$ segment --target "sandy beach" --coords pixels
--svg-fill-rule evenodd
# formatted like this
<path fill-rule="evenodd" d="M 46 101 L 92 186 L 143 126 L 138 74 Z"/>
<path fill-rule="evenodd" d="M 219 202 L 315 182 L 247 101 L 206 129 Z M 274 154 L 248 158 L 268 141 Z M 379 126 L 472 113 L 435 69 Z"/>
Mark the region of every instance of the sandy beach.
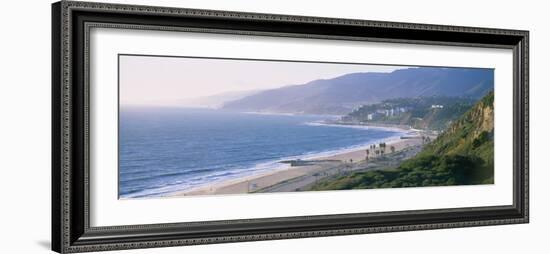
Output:
<path fill-rule="evenodd" d="M 254 175 L 219 182 L 183 191 L 173 193 L 167 196 L 181 196 L 200 195 L 223 194 L 238 194 L 254 192 L 273 192 L 296 191 L 308 185 L 313 183 L 324 176 L 341 173 L 342 170 L 353 170 L 360 165 L 364 166 L 367 164 L 366 157 L 366 152 L 367 146 L 329 156 L 316 158 L 311 158 L 301 161 L 305 165 L 292 166 L 288 165 L 279 169 Z M 390 153 L 390 147 L 393 146 L 396 153 L 413 146 L 418 147 L 422 145 L 422 140 L 419 132 L 406 134 L 407 139 L 402 139 L 399 137 L 385 141 L 387 147 L 386 154 Z M 369 161 L 376 161 L 376 155 L 371 151 Z"/>

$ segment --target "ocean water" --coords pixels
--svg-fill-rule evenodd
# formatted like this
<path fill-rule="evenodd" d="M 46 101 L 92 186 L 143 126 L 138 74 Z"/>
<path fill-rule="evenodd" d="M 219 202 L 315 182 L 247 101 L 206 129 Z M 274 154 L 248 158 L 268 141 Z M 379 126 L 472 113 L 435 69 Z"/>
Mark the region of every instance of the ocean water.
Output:
<path fill-rule="evenodd" d="M 331 117 L 326 116 L 288 115 L 274 115 L 230 112 L 210 109 L 142 108 L 124 108 L 119 112 L 119 198 L 130 198 L 156 197 L 222 180 L 263 172 L 286 166 L 281 160 L 301 158 L 305 159 L 329 155 L 400 135 L 399 131 L 378 128 L 350 127 L 318 124 L 316 123 Z"/>

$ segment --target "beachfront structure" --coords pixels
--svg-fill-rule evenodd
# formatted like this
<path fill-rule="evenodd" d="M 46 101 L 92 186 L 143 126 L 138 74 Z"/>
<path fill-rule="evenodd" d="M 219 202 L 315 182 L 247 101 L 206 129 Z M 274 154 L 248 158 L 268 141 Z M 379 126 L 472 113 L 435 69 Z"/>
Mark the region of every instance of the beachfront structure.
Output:
<path fill-rule="evenodd" d="M 359 114 L 355 116 L 347 115 L 340 118 L 341 121 L 349 123 L 361 123 L 380 120 L 384 118 L 398 117 L 411 110 L 407 107 L 400 107 L 385 105 L 383 108 L 373 109 L 366 111 L 364 111 Z M 353 111 L 356 112 L 357 110 Z"/>
<path fill-rule="evenodd" d="M 390 117 L 399 116 L 403 113 L 408 112 L 407 108 L 403 107 L 392 107 L 394 108 L 384 109 L 379 109 L 373 112 L 366 115 L 366 120 L 369 121 L 377 120 L 383 117 Z"/>

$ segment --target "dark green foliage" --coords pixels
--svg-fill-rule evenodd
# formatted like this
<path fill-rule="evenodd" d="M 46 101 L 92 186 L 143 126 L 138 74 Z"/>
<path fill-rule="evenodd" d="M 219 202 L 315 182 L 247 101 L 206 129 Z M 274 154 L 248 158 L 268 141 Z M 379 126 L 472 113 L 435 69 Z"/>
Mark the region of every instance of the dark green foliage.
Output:
<path fill-rule="evenodd" d="M 489 132 L 485 131 L 483 131 L 473 140 L 472 144 L 472 148 L 476 149 L 485 143 L 489 141 L 490 137 Z"/>
<path fill-rule="evenodd" d="M 483 107 L 489 107 L 489 108 L 493 109 L 494 105 L 494 92 L 490 92 L 487 96 L 484 96 L 481 100 Z"/>
<path fill-rule="evenodd" d="M 458 185 L 467 185 L 487 183 L 493 182 L 486 180 L 492 177 L 492 172 L 480 157 L 475 156 L 453 155 L 437 156 L 436 155 L 419 157 L 406 161 L 397 168 L 393 170 L 381 170 L 358 173 L 348 176 L 341 177 L 335 180 L 321 182 L 312 188 L 314 190 L 332 190 L 355 189 L 382 188 L 405 187 L 437 186 Z"/>

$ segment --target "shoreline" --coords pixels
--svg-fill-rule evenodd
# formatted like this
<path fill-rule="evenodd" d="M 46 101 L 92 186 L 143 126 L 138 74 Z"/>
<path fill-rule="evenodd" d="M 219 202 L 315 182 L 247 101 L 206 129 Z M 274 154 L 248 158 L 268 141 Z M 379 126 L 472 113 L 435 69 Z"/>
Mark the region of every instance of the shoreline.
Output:
<path fill-rule="evenodd" d="M 348 168 L 358 163 L 365 163 L 366 151 L 373 144 L 386 143 L 388 147 L 393 146 L 396 153 L 412 146 L 418 146 L 422 142 L 420 138 L 401 139 L 405 136 L 421 137 L 422 131 L 399 129 L 400 134 L 386 139 L 377 140 L 338 152 L 321 155 L 309 156 L 305 155 L 293 160 L 305 163 L 302 165 L 292 166 L 288 161 L 284 162 L 281 159 L 280 163 L 288 163 L 286 166 L 266 172 L 260 172 L 255 174 L 223 180 L 206 185 L 198 186 L 185 190 L 165 194 L 161 197 L 173 197 L 220 194 L 241 194 L 253 192 L 258 192 L 289 181 L 294 179 L 305 178 L 305 183 L 309 182 L 318 178 L 319 174 L 325 175 L 329 172 L 338 171 Z M 268 191 L 271 192 L 279 192 L 277 191 Z"/>
<path fill-rule="evenodd" d="M 375 125 L 367 124 L 354 124 L 350 123 L 330 122 L 308 122 L 307 125 L 316 126 L 325 126 L 345 128 L 367 129 L 371 129 L 382 130 L 387 131 L 398 132 L 403 134 L 413 132 L 417 134 L 427 132 L 424 130 L 420 130 L 411 128 L 408 126 L 400 126 L 396 125 L 390 126 Z"/>
<path fill-rule="evenodd" d="M 348 127 L 353 128 L 362 128 L 362 127 L 366 128 L 381 129 L 404 132 L 405 131 L 425 134 L 427 136 L 437 136 L 439 133 L 439 131 L 424 129 L 416 129 L 409 125 L 391 124 L 373 123 L 351 122 L 347 122 L 338 120 L 336 121 L 315 122 L 315 124 L 321 125 L 334 126 Z"/>

